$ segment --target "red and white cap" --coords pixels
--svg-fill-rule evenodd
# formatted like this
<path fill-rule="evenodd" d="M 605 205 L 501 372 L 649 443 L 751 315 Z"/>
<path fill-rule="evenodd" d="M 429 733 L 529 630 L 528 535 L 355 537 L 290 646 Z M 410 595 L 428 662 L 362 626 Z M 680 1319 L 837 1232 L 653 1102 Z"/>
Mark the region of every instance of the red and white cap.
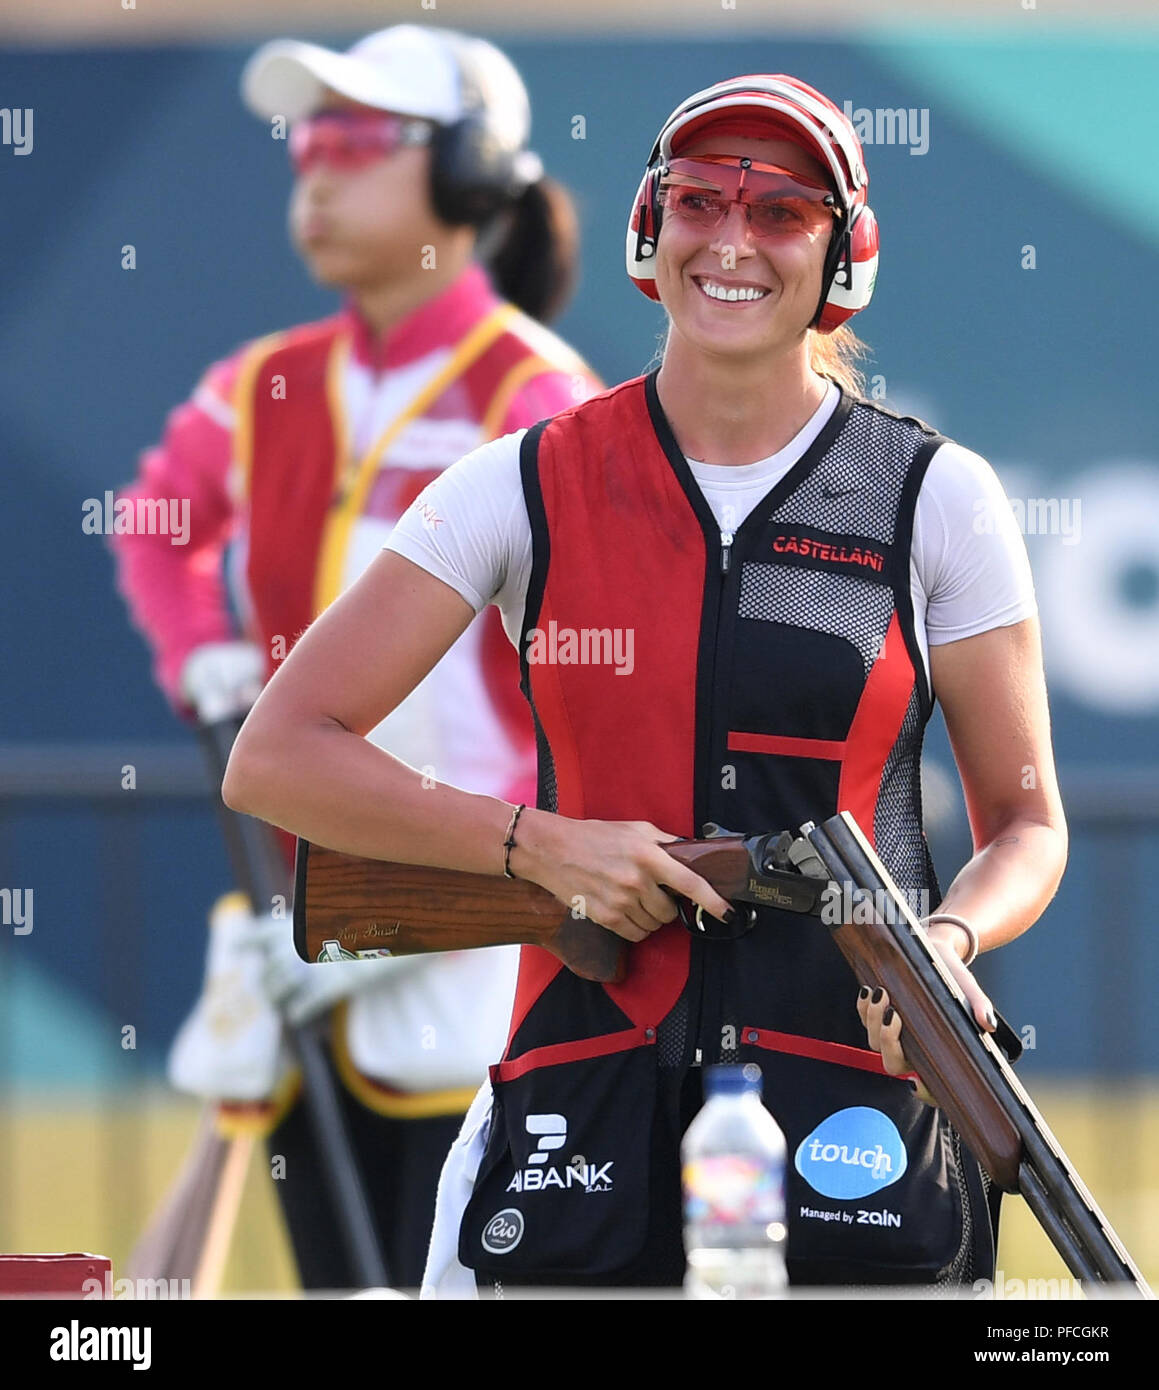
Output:
<path fill-rule="evenodd" d="M 795 78 L 782 75 L 755 74 L 731 79 L 691 95 L 670 115 L 657 138 L 649 164 L 659 158 L 666 162 L 709 128 L 723 135 L 786 138 L 800 144 L 826 168 L 846 209 L 852 206 L 859 192 L 869 184 L 860 143 L 845 113 L 819 92 Z"/>
<path fill-rule="evenodd" d="M 672 111 L 657 137 L 631 211 L 626 246 L 627 271 L 639 290 L 656 300 L 654 259 L 660 224 L 660 211 L 656 197 L 659 169 L 708 130 L 726 137 L 791 139 L 818 162 L 828 175 L 843 214 L 827 260 L 822 299 L 815 327 L 827 333 L 868 304 L 876 276 L 878 244 L 876 222 L 867 203 L 868 178 L 861 145 L 846 114 L 815 88 L 784 74 L 754 74 L 730 79 L 693 94 Z"/>

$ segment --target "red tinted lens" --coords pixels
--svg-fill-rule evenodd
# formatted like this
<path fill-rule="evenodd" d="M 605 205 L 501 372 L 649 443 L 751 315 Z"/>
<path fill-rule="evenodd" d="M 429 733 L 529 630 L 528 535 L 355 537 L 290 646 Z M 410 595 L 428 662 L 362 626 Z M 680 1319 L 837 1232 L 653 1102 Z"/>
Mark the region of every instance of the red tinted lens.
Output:
<path fill-rule="evenodd" d="M 717 226 L 723 221 L 729 206 L 729 200 L 695 185 L 666 184 L 660 191 L 660 202 L 664 209 L 699 225 L 708 226 Z"/>
<path fill-rule="evenodd" d="M 780 236 L 803 235 L 814 237 L 833 226 L 833 212 L 822 203 L 797 197 L 783 195 L 764 198 L 754 198 L 747 203 L 750 223 L 755 233 L 764 236 Z"/>
<path fill-rule="evenodd" d="M 737 158 L 707 156 L 672 160 L 661 182 L 660 201 L 664 209 L 701 226 L 719 226 L 733 203 L 745 204 L 754 233 L 764 236 L 818 235 L 831 229 L 834 216 L 840 214 L 830 190 L 787 169 Z"/>
<path fill-rule="evenodd" d="M 387 114 L 339 113 L 323 113 L 295 123 L 290 130 L 289 155 L 295 172 L 302 173 L 320 163 L 339 169 L 359 168 L 394 152 L 403 141 L 403 123 L 400 118 Z"/>

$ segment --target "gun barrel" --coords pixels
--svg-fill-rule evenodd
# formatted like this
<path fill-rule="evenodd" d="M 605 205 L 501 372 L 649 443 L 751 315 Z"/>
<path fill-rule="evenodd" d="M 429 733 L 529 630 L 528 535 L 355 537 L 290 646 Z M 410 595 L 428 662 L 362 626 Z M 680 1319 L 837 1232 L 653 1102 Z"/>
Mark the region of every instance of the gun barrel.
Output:
<path fill-rule="evenodd" d="M 846 811 L 804 832 L 833 880 L 871 894 L 875 903 L 886 902 L 888 911 L 875 913 L 873 923 L 843 924 L 833 936 L 862 983 L 886 987 L 903 1020 L 903 1047 L 937 1101 L 996 1183 L 1005 1190 L 1020 1192 L 1071 1271 L 1092 1286 L 1114 1284 L 1151 1298 L 1146 1282 L 993 1040 L 977 1028 L 959 989 L 853 817 Z"/>
<path fill-rule="evenodd" d="M 1072 1228 L 1056 1207 L 1050 1192 L 1031 1164 L 1025 1161 L 1021 1166 L 1019 1190 L 1036 1218 L 1064 1260 L 1068 1268 L 1080 1281 L 1093 1286 L 1101 1282 L 1102 1276 L 1097 1266 Z"/>

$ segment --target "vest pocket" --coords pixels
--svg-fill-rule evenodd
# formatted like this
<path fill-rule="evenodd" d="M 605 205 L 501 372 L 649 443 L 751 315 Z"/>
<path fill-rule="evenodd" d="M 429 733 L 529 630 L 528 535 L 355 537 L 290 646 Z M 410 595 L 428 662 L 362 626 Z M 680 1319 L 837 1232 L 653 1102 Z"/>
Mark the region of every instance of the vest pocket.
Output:
<path fill-rule="evenodd" d="M 522 1068 L 523 1058 L 491 1068 L 494 1097 L 490 1138 L 460 1228 L 459 1259 L 464 1266 L 495 1277 L 596 1275 L 611 1273 L 630 1263 L 642 1250 L 648 1231 L 651 1149 L 656 1087 L 656 1051 L 642 1028 L 542 1051 L 547 1054 L 570 1054 L 571 1058 Z"/>
<path fill-rule="evenodd" d="M 798 1285 L 933 1283 L 959 1260 L 965 1227 L 972 1226 L 950 1126 L 942 1113 L 916 1099 L 907 1081 L 875 1071 L 871 1054 L 832 1044 L 834 1057 L 849 1053 L 851 1060 L 826 1060 L 821 1056 L 830 1045 L 807 1039 L 769 1042 L 774 1036 L 748 1027 L 741 1032 L 742 1059 L 758 1062 L 764 1075 L 764 1101 L 786 1136 L 787 1263 L 791 1282 Z"/>

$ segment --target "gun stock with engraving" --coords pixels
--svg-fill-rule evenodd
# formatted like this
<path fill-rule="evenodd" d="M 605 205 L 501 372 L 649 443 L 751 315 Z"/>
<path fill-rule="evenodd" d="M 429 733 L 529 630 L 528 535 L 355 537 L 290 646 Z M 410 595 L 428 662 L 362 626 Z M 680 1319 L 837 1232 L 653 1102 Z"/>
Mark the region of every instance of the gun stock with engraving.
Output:
<path fill-rule="evenodd" d="M 618 982 L 625 974 L 628 943 L 598 924 L 578 915 L 541 886 L 521 880 L 349 856 L 298 840 L 293 938 L 300 957 L 310 963 L 385 954 L 399 955 L 528 943 L 550 950 L 579 977 L 600 982 Z M 664 848 L 711 883 L 729 901 L 768 904 L 798 910 L 816 909 L 821 887 L 798 874 L 787 861 L 772 865 L 768 845 L 777 835 L 745 837 L 720 834 L 710 839 L 673 841 Z"/>

